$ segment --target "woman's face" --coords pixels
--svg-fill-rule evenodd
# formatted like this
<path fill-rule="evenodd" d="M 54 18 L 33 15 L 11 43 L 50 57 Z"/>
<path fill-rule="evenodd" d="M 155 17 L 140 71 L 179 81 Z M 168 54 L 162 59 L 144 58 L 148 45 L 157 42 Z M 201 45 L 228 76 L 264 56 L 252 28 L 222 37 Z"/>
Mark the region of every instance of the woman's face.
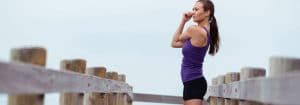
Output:
<path fill-rule="evenodd" d="M 204 6 L 202 2 L 196 2 L 192 10 L 193 10 L 193 16 L 192 17 L 194 22 L 202 22 L 204 19 L 209 17 L 209 11 L 204 11 L 203 5 Z"/>

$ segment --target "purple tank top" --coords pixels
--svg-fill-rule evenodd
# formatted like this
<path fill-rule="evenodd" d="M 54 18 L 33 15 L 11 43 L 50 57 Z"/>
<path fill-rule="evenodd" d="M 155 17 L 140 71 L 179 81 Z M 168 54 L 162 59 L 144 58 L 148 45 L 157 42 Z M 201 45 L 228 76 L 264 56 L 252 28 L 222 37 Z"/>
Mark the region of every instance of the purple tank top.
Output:
<path fill-rule="evenodd" d="M 207 33 L 208 35 L 208 42 L 206 46 L 202 47 L 197 47 L 192 45 L 190 39 L 186 40 L 182 48 L 182 52 L 183 56 L 181 67 L 181 76 L 182 82 L 185 82 L 199 78 L 203 76 L 203 67 L 202 69 L 204 59 L 209 46 L 210 41 L 210 37 L 209 32 L 205 27 L 203 27 Z"/>

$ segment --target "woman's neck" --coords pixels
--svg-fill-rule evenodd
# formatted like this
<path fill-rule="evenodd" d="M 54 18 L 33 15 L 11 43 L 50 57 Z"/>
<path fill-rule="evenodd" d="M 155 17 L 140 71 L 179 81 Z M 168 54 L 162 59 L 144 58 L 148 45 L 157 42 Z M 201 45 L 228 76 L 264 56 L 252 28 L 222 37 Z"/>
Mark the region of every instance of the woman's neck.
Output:
<path fill-rule="evenodd" d="M 209 22 L 207 18 L 202 21 L 197 23 L 198 25 L 199 26 L 209 28 Z"/>

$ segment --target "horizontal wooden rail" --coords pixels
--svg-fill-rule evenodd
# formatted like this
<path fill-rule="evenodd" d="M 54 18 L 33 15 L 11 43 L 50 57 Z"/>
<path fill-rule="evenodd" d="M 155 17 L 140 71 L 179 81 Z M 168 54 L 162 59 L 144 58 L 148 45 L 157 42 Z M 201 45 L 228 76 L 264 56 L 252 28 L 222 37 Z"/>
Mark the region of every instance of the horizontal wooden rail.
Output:
<path fill-rule="evenodd" d="M 60 70 L 48 69 L 41 67 L 29 64 L 13 63 L 0 62 L 0 93 L 17 94 L 30 94 L 34 93 L 35 94 L 57 92 L 61 92 L 84 93 L 92 92 L 107 93 L 127 93 L 131 100 L 137 102 L 165 103 L 170 104 L 183 104 L 182 97 L 178 96 L 159 95 L 138 93 L 133 93 L 131 87 L 126 83 L 98 77 L 81 74 L 80 73 L 64 71 Z"/>
<path fill-rule="evenodd" d="M 126 79 L 125 75 L 120 75 L 116 72 L 107 72 L 105 67 L 86 67 L 87 61 L 83 59 L 76 59 L 62 60 L 60 63 L 60 69 L 57 70 L 45 68 L 46 62 L 47 52 L 45 48 L 37 47 L 27 47 L 23 48 L 16 48 L 11 50 L 11 62 L 9 63 L 0 61 L 0 94 L 3 93 L 8 94 L 8 105 L 21 105 L 19 104 L 27 105 L 41 105 L 44 101 L 44 93 L 60 93 L 59 102 L 60 105 L 128 105 L 132 105 L 132 101 L 141 102 L 163 103 L 172 104 L 183 104 L 182 97 L 176 96 L 159 95 L 138 93 L 133 93 L 132 87 L 126 83 Z"/>
<path fill-rule="evenodd" d="M 299 102 L 300 90 L 299 92 L 300 86 L 299 82 L 300 80 L 300 72 L 289 74 L 282 76 L 271 77 L 265 78 L 266 77 L 252 78 L 247 80 L 235 82 L 227 84 L 225 84 L 214 86 L 209 86 L 208 91 L 208 95 L 210 96 L 227 98 L 234 99 L 243 100 L 247 100 L 259 102 L 266 104 L 279 105 L 294 105 L 299 104 Z"/>
<path fill-rule="evenodd" d="M 133 96 L 131 86 L 125 83 L 118 81 L 101 78 L 99 77 L 86 75 L 73 72 L 64 71 L 51 69 L 47 69 L 42 67 L 39 67 L 34 65 L 17 63 L 10 63 L 0 62 L 0 93 L 17 94 L 29 94 L 33 93 L 38 94 L 38 93 L 61 92 L 84 93 L 92 92 L 107 93 L 127 93 L 132 100 Z"/>
<path fill-rule="evenodd" d="M 133 101 L 138 102 L 144 102 L 159 103 L 175 104 L 182 104 L 183 102 L 183 101 L 182 97 L 178 96 L 174 96 L 162 95 L 149 94 L 139 93 L 135 93 L 133 94 L 134 96 Z"/>

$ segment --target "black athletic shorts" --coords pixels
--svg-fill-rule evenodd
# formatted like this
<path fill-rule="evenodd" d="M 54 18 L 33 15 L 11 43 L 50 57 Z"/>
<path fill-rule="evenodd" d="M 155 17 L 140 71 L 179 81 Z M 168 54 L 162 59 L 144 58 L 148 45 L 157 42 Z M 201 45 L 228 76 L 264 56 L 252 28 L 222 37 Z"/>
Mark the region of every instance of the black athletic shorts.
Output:
<path fill-rule="evenodd" d="M 200 77 L 202 78 L 197 78 L 197 79 L 185 82 L 184 81 L 183 97 L 184 101 L 186 101 L 190 99 L 199 99 L 203 100 L 204 95 L 206 94 L 207 88 L 207 82 L 205 78 L 206 77 Z"/>

